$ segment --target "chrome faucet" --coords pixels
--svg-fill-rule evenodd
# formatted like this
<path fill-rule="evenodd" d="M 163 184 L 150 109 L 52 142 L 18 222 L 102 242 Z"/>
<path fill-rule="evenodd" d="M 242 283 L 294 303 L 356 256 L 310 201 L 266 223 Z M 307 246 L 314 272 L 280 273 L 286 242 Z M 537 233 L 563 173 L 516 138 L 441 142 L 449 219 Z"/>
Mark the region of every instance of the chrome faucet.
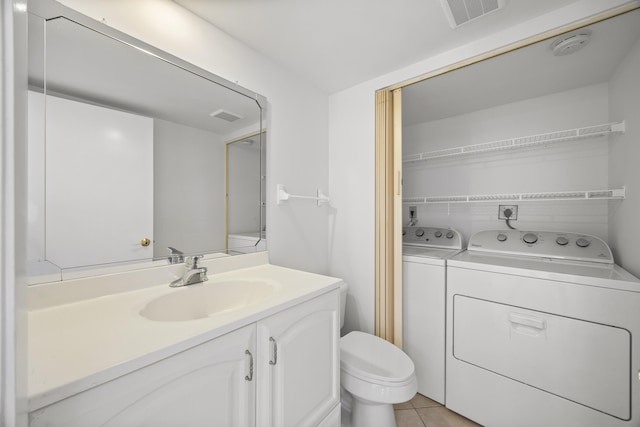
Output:
<path fill-rule="evenodd" d="M 171 282 L 170 287 L 180 287 L 203 282 L 209 280 L 206 274 L 208 269 L 205 267 L 198 267 L 198 261 L 204 256 L 200 255 L 197 256 L 190 256 L 186 257 L 185 262 L 185 270 L 182 277 Z"/>
<path fill-rule="evenodd" d="M 168 256 L 167 260 L 169 264 L 173 264 L 180 263 L 184 261 L 184 253 L 172 247 L 168 247 L 169 256 Z"/>

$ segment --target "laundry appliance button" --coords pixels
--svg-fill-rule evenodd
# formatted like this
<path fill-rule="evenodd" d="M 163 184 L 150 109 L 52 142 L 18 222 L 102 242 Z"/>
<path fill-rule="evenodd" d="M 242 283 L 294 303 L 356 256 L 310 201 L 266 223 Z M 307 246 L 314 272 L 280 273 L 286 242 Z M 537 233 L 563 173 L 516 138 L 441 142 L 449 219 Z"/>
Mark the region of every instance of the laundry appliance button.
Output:
<path fill-rule="evenodd" d="M 585 248 L 589 246 L 590 245 L 590 241 L 586 239 L 582 238 L 580 238 L 576 240 L 576 244 L 578 247 Z"/>

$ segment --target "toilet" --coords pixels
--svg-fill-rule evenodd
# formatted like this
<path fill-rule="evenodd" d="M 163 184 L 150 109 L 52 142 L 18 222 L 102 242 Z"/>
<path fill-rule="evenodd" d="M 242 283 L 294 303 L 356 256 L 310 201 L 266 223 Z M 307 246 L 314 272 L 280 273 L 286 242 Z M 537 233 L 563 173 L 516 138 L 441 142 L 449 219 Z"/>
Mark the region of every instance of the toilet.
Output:
<path fill-rule="evenodd" d="M 348 414 L 350 411 L 352 427 L 396 427 L 393 404 L 405 402 L 413 398 L 417 391 L 417 381 L 413 362 L 403 351 L 389 342 L 371 334 L 354 331 L 341 338 L 340 347 L 341 373 L 340 377 L 341 389 L 341 404 Z M 341 329 L 343 327 L 348 285 L 342 284 L 340 289 L 341 307 Z M 349 425 L 347 421 L 342 425 Z"/>

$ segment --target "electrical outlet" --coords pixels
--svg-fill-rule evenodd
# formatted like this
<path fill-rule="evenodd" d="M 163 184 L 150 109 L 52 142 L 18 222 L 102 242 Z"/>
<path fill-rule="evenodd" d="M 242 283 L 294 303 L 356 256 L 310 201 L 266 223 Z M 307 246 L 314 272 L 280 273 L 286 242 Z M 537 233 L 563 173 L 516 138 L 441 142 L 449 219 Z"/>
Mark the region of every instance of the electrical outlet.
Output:
<path fill-rule="evenodd" d="M 507 220 L 505 219 L 513 220 L 517 220 L 518 206 L 516 205 L 499 205 L 499 214 L 498 219 L 501 220 Z M 510 215 L 508 215 L 508 211 L 510 211 Z M 507 211 L 507 214 L 504 213 Z"/>
<path fill-rule="evenodd" d="M 409 209 L 409 215 L 410 219 L 417 219 L 417 207 L 415 206 L 410 206 Z"/>

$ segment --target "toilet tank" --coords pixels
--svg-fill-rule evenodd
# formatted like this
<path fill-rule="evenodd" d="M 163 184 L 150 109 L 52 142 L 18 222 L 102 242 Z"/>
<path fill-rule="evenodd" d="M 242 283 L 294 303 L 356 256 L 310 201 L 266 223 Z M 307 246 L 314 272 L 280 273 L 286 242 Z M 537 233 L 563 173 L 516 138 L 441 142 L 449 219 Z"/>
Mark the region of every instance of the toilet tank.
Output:
<path fill-rule="evenodd" d="M 340 285 L 340 305 L 341 303 L 340 310 L 340 329 L 342 329 L 344 325 L 345 312 L 346 306 L 347 293 L 348 289 L 348 285 L 344 282 L 343 281 Z"/>

